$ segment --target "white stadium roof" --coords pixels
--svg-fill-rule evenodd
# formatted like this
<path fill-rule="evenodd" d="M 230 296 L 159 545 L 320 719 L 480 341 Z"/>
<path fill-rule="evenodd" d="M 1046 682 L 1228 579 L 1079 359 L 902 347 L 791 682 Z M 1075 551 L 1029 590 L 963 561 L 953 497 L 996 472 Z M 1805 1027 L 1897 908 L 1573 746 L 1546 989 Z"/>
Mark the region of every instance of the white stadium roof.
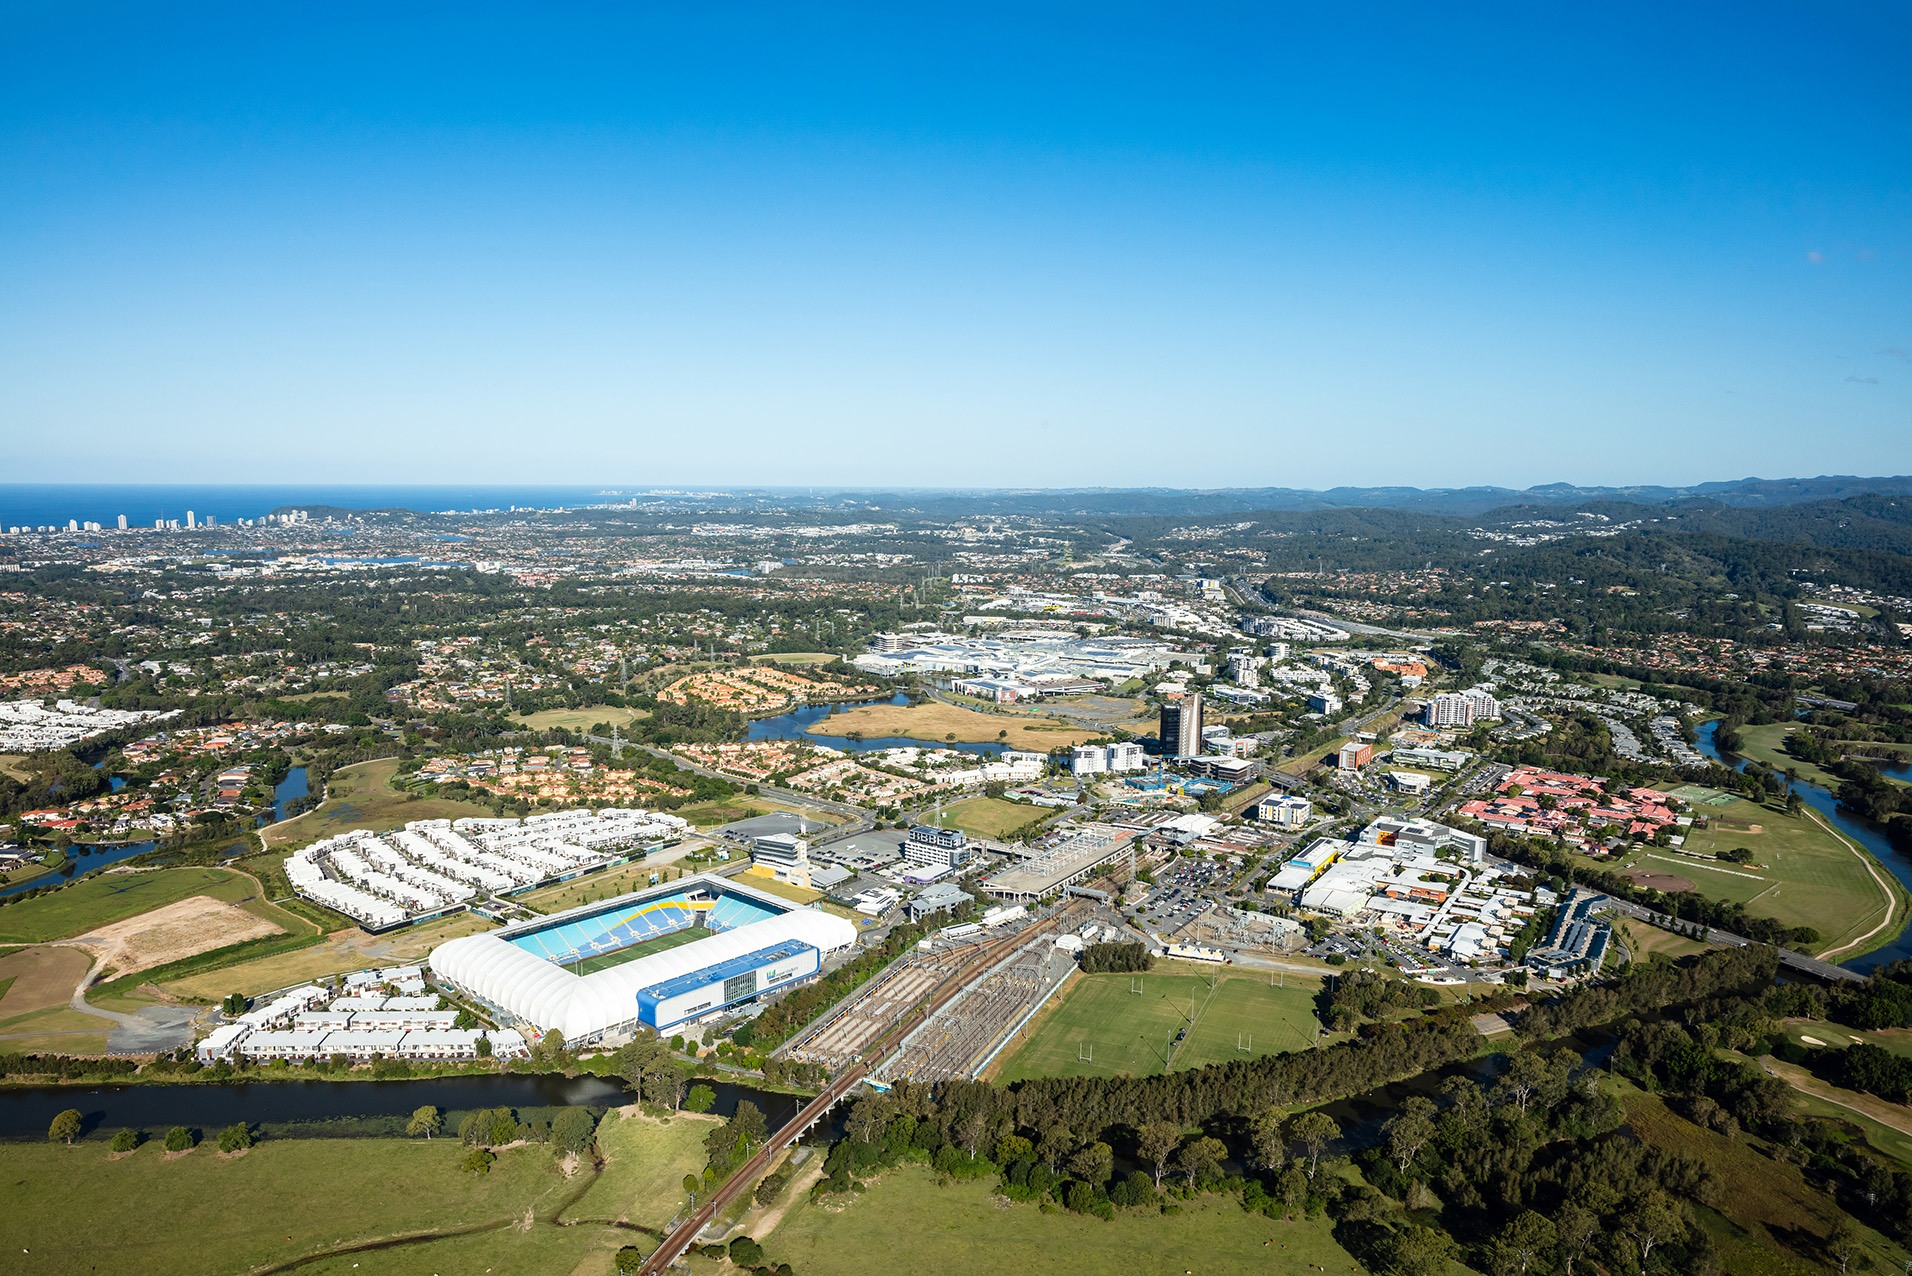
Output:
<path fill-rule="evenodd" d="M 829 953 L 855 943 L 857 928 L 848 920 L 814 909 L 798 907 L 773 917 L 582 976 L 513 945 L 504 937 L 529 926 L 451 939 L 433 950 L 428 961 L 435 974 L 544 1031 L 558 1029 L 569 1042 L 583 1040 L 637 1018 L 639 990 L 794 938 Z M 726 880 L 714 879 L 704 884 L 712 888 L 772 900 Z M 694 878 L 672 883 L 668 891 L 645 891 L 643 895 L 674 893 L 700 883 Z M 539 919 L 539 928 L 561 919 L 563 914 Z M 600 911 L 606 905 L 595 904 L 576 913 Z M 779 907 L 790 908 L 788 901 L 775 900 Z"/>

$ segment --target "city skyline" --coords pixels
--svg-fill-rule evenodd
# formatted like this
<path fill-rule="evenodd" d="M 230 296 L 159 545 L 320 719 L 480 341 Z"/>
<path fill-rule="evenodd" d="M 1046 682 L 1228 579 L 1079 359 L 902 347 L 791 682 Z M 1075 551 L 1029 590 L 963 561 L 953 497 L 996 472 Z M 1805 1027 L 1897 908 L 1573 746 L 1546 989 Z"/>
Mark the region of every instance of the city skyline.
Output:
<path fill-rule="evenodd" d="M 501 12 L 117 15 L 109 26 L 54 11 L 8 18 L 4 233 L 13 247 L 0 296 L 0 403 L 20 480 L 262 481 L 292 469 L 311 481 L 577 482 L 1071 487 L 1700 481 L 1732 473 L 1897 472 L 1912 415 L 1912 282 L 1904 207 L 1912 92 L 1900 73 L 1912 28 L 1892 10 L 1709 12 L 1612 8 L 1593 16 L 1379 8 L 1367 16 L 1249 9 L 1167 20 L 1145 9 L 904 19 L 876 10 L 617 16 L 576 10 L 535 23 Z"/>

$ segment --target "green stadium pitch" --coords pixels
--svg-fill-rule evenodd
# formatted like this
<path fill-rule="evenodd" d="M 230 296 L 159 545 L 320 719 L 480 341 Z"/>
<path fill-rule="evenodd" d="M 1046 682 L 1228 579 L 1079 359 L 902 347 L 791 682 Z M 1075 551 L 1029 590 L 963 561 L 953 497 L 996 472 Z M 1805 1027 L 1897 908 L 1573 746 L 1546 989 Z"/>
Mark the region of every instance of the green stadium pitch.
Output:
<path fill-rule="evenodd" d="M 1320 985 L 1314 977 L 1167 961 L 1146 975 L 1114 974 L 1078 975 L 1012 1047 L 997 1071 L 997 1080 L 1010 1081 L 1033 1077 L 1147 1075 L 1314 1047 L 1318 1033 L 1313 1003 Z"/>
<path fill-rule="evenodd" d="M 699 926 L 693 926 L 665 934 L 621 949 L 568 964 L 565 968 L 579 975 L 587 975 L 657 953 L 710 937 L 717 933 Z"/>

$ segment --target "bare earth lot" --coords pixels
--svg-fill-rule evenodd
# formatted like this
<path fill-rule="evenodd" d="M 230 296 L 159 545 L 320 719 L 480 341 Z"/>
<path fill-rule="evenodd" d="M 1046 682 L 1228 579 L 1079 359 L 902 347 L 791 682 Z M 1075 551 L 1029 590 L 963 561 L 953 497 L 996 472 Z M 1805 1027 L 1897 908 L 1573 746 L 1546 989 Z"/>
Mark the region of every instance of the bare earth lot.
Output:
<path fill-rule="evenodd" d="M 204 896 L 194 896 L 84 934 L 71 941 L 92 951 L 100 963 L 103 979 L 147 969 L 252 939 L 285 933 L 281 927 L 232 904 Z"/>

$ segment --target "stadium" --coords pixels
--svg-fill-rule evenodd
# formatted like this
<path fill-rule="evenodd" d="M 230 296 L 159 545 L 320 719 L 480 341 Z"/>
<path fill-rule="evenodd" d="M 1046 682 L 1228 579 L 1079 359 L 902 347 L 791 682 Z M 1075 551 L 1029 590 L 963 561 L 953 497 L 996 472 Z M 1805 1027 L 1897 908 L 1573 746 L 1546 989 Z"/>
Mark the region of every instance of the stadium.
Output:
<path fill-rule="evenodd" d="M 855 944 L 855 925 L 841 917 L 792 903 L 725 878 L 706 874 L 486 933 L 452 939 L 433 950 L 429 962 L 436 977 L 518 1026 L 561 1031 L 569 1044 L 612 1045 L 644 1026 L 663 1032 L 798 983 L 819 973 L 823 956 Z"/>

